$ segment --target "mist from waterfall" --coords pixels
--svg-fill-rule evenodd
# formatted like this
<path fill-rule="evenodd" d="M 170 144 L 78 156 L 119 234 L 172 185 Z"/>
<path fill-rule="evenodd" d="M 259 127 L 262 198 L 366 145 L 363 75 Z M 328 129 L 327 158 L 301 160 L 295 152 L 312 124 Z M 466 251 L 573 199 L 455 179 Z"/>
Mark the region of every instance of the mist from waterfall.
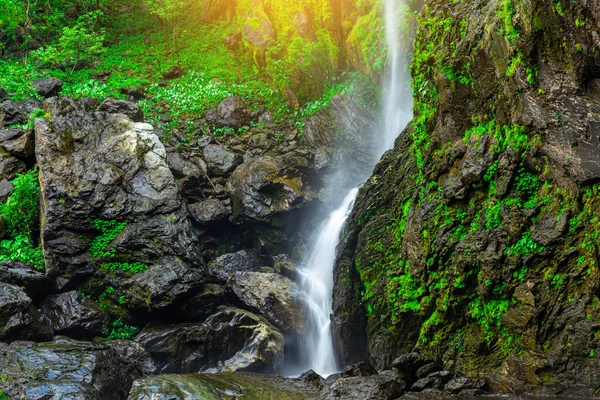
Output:
<path fill-rule="evenodd" d="M 312 369 L 320 375 L 325 376 L 338 372 L 341 366 L 337 362 L 332 337 L 331 325 L 333 282 L 333 268 L 341 232 L 358 194 L 360 185 L 369 177 L 371 171 L 367 170 L 361 180 L 352 182 L 353 189 L 339 197 L 343 201 L 335 205 L 316 233 L 312 244 L 302 265 L 299 269 L 301 290 L 306 304 L 307 316 L 306 328 L 300 339 L 300 354 L 296 355 L 298 365 L 294 367 L 293 375 Z M 376 164 L 384 152 L 393 147 L 396 138 L 412 117 L 412 95 L 408 87 L 409 75 L 406 63 L 407 57 L 402 52 L 400 23 L 402 10 L 405 0 L 385 0 L 384 12 L 385 16 L 385 29 L 389 63 L 389 68 L 383 87 L 382 127 L 374 138 L 379 141 L 372 162 L 372 167 Z M 339 176 L 343 176 L 345 171 L 341 170 Z"/>

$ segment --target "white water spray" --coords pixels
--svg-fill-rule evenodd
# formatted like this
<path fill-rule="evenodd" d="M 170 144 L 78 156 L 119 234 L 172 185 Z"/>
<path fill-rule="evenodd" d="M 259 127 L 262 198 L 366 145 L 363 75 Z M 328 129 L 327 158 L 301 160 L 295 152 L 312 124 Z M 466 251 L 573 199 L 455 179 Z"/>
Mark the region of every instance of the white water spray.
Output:
<path fill-rule="evenodd" d="M 303 268 L 300 268 L 301 280 L 301 287 L 307 306 L 307 325 L 302 338 L 299 370 L 304 371 L 310 368 L 321 375 L 326 376 L 339 371 L 333 347 L 330 316 L 332 312 L 333 270 L 341 231 L 360 189 L 356 187 L 348 192 L 340 206 L 328 216 L 322 225 L 309 252 Z M 389 55 L 389 63 L 390 69 L 384 87 L 383 128 L 378 136 L 381 143 L 373 163 L 374 166 L 383 153 L 392 147 L 396 138 L 412 117 L 412 95 L 407 91 L 408 73 L 404 64 L 406 57 L 401 53 L 399 19 L 399 8 L 405 0 L 385 0 L 385 13 L 386 39 Z M 354 183 L 359 186 L 363 181 Z M 363 180 L 369 177 L 364 175 Z"/>

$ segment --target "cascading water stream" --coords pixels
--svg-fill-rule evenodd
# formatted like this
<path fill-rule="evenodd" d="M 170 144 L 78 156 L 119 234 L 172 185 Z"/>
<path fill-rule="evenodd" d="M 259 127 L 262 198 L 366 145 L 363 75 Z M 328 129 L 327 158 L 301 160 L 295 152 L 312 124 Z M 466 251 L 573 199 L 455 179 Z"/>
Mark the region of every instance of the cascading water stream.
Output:
<path fill-rule="evenodd" d="M 349 191 L 338 208 L 329 215 L 322 225 L 308 254 L 303 267 L 299 271 L 301 275 L 301 287 L 307 307 L 307 319 L 305 331 L 301 339 L 300 364 L 295 371 L 303 371 L 311 369 L 321 375 L 326 376 L 339 370 L 336 360 L 332 339 L 330 316 L 332 312 L 333 270 L 340 233 L 356 199 L 360 185 L 369 177 L 365 175 L 361 180 L 354 183 L 357 187 Z M 385 0 L 385 13 L 386 39 L 389 55 L 389 73 L 384 85 L 383 128 L 378 136 L 381 146 L 375 153 L 372 162 L 373 167 L 384 152 L 392 147 L 395 139 L 412 117 L 412 98 L 405 85 L 408 81 L 408 75 L 404 63 L 405 58 L 401 52 L 399 25 L 399 8 L 406 0 Z"/>

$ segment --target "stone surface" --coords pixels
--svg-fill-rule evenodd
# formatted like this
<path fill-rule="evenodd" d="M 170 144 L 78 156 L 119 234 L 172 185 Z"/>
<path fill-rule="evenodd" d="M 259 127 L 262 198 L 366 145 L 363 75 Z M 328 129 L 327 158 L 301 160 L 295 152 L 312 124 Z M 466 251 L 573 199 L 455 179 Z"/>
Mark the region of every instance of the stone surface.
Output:
<path fill-rule="evenodd" d="M 251 271 L 258 272 L 268 263 L 253 250 L 248 249 L 233 253 L 229 253 L 219 256 L 209 263 L 208 268 L 209 273 L 214 277 L 224 282 L 228 281 L 236 271 Z"/>
<path fill-rule="evenodd" d="M 0 148 L 0 180 L 12 180 L 18 175 L 26 172 L 26 166 L 24 162 L 17 158 L 11 155 L 3 149 Z"/>
<path fill-rule="evenodd" d="M 306 318 L 305 309 L 301 301 L 299 288 L 290 279 L 276 273 L 250 272 L 245 271 L 233 273 L 230 283 L 233 292 L 242 303 L 247 307 L 258 312 L 278 328 L 285 332 L 300 334 L 303 330 Z"/>
<path fill-rule="evenodd" d="M 324 388 L 321 394 L 321 400 L 327 400 L 392 400 L 397 398 L 404 393 L 404 383 L 388 376 L 376 375 L 364 376 L 342 378 L 337 379 L 331 386 Z"/>
<path fill-rule="evenodd" d="M 7 100 L 0 104 L 0 128 L 2 125 L 7 126 L 15 124 L 27 124 L 30 112 L 37 108 L 41 108 L 41 104 L 35 100 L 24 100 L 15 102 Z"/>
<path fill-rule="evenodd" d="M 84 297 L 79 293 L 75 291 L 68 292 L 50 296 L 43 301 L 40 307 L 40 311 L 43 319 L 52 327 L 56 334 L 64 335 L 76 338 L 92 338 L 102 334 L 102 330 L 108 326 L 110 321 L 108 314 L 103 310 L 94 302 Z"/>
<path fill-rule="evenodd" d="M 206 199 L 206 200 L 196 203 L 188 205 L 189 212 L 193 219 L 200 224 L 217 223 L 225 219 L 229 216 L 229 210 L 223 203 L 223 202 L 217 199 Z"/>
<path fill-rule="evenodd" d="M 119 275 L 124 288 L 130 282 L 150 293 L 144 300 L 139 292 L 137 304 L 145 306 L 162 303 L 179 296 L 184 287 L 193 288 L 203 274 L 202 261 L 179 189 L 167 165 L 166 152 L 150 125 L 132 122 L 125 117 L 99 112 L 94 113 L 85 102 L 64 98 L 52 98 L 45 103 L 46 111 L 52 115 L 52 121 L 37 119 L 36 124 L 36 153 L 40 171 L 40 182 L 43 205 L 41 215 L 43 221 L 42 234 L 47 272 L 56 280 L 58 287 L 63 287 L 76 278 L 90 276 L 98 269 L 100 263 L 90 253 L 90 243 L 101 233 L 92 227 L 91 222 L 97 220 L 126 222 L 124 229 L 102 252 L 115 248 L 115 255 L 125 255 L 125 258 L 104 257 L 101 262 L 141 262 L 152 267 L 140 276 Z M 144 280 L 150 274 L 154 274 L 166 281 Z"/>
<path fill-rule="evenodd" d="M 144 271 L 135 274 L 123 284 L 128 302 L 131 307 L 137 308 L 149 311 L 161 309 L 190 296 L 200 286 L 203 279 L 203 270 L 196 268 L 191 268 L 180 259 L 176 257 L 163 257 L 160 261 L 154 264 Z"/>
<path fill-rule="evenodd" d="M 143 122 L 144 118 L 143 113 L 141 109 L 137 104 L 127 101 L 119 100 L 117 99 L 107 98 L 98 106 L 98 110 L 112 114 L 123 114 L 127 116 L 134 122 Z"/>
<path fill-rule="evenodd" d="M 238 129 L 245 125 L 249 124 L 251 121 L 251 115 L 243 99 L 238 96 L 228 96 L 214 109 L 208 110 L 205 115 L 207 122 L 217 127 L 226 127 Z"/>
<path fill-rule="evenodd" d="M 226 304 L 229 300 L 229 295 L 226 291 L 225 286 L 216 284 L 204 284 L 192 296 L 186 300 L 178 310 L 179 314 L 187 321 L 203 321 L 218 308 L 219 305 Z"/>
<path fill-rule="evenodd" d="M 126 398 L 134 380 L 142 377 L 147 371 L 139 354 L 145 352 L 141 349 L 137 350 L 138 356 L 134 357 L 132 352 L 123 351 L 126 346 L 108 343 L 104 344 L 94 344 L 57 337 L 55 341 L 46 343 L 16 342 L 9 345 L 0 342 L 0 370 L 4 379 L 0 380 L 0 390 L 13 399 L 47 399 L 51 400 L 68 399 L 95 400 L 118 400 Z M 117 352 L 116 347 L 122 348 Z"/>
<path fill-rule="evenodd" d="M 0 282 L 22 287 L 32 299 L 36 299 L 44 297 L 49 292 L 51 284 L 50 283 L 43 272 L 36 270 L 33 266 L 14 260 L 8 260 L 0 263 Z"/>
<path fill-rule="evenodd" d="M 44 321 L 41 318 L 38 310 L 22 288 L 5 283 L 0 283 L 0 341 L 9 342 L 17 340 L 49 340 L 53 334 L 51 327 Z"/>
<path fill-rule="evenodd" d="M 212 176 L 227 176 L 243 161 L 242 157 L 223 147 L 224 146 L 210 144 L 204 147 L 203 151 L 204 159 L 207 165 L 208 173 Z"/>
<path fill-rule="evenodd" d="M 46 98 L 53 97 L 58 95 L 62 89 L 63 83 L 62 81 L 56 78 L 52 77 L 48 77 L 44 78 L 41 78 L 33 81 L 32 84 L 37 92 L 41 97 Z"/>
<path fill-rule="evenodd" d="M 5 129 L 0 131 L 0 147 L 13 156 L 25 160 L 30 160 L 34 155 L 35 144 L 33 131 L 26 129 Z"/>
<path fill-rule="evenodd" d="M 186 399 L 190 398 L 206 400 L 219 400 L 235 398 L 241 398 L 249 400 L 319 400 L 319 391 L 311 385 L 295 379 L 288 379 L 280 377 L 248 373 L 228 372 L 215 374 L 165 375 L 141 379 L 134 383 L 128 399 L 135 400 L 158 399 L 162 400 L 171 399 Z"/>
<path fill-rule="evenodd" d="M 236 169 L 229 179 L 227 185 L 232 200 L 233 218 L 240 221 L 256 221 L 265 222 L 275 226 L 282 224 L 277 217 L 281 214 L 298 208 L 305 205 L 316 197 L 311 187 L 306 184 L 298 170 L 287 166 L 280 160 L 268 157 L 261 157 L 248 160 Z"/>
<path fill-rule="evenodd" d="M 265 320 L 247 311 L 235 308 L 222 308 L 203 323 L 191 323 L 162 326 L 148 326 L 137 336 L 136 341 L 142 344 L 153 356 L 159 373 L 185 373 L 200 372 L 249 371 L 269 373 L 279 373 L 283 360 L 283 336 Z"/>

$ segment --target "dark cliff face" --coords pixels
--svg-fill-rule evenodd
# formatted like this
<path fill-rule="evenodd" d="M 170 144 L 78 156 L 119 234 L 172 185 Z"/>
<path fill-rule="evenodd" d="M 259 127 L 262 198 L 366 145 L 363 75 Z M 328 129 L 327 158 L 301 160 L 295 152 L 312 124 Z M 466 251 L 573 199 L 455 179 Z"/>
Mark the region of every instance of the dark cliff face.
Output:
<path fill-rule="evenodd" d="M 412 67 L 415 96 L 415 119 L 380 162 L 360 193 L 340 247 L 335 270 L 334 330 L 342 360 L 348 363 L 367 356 L 379 367 L 389 366 L 394 357 L 413 349 L 443 362 L 445 366 L 471 376 L 487 376 L 496 390 L 565 393 L 591 396 L 600 385 L 600 366 L 597 359 L 599 305 L 598 238 L 600 234 L 600 91 L 600 34 L 600 4 L 587 1 L 496 1 L 471 0 L 459 2 L 427 1 L 420 17 Z"/>

